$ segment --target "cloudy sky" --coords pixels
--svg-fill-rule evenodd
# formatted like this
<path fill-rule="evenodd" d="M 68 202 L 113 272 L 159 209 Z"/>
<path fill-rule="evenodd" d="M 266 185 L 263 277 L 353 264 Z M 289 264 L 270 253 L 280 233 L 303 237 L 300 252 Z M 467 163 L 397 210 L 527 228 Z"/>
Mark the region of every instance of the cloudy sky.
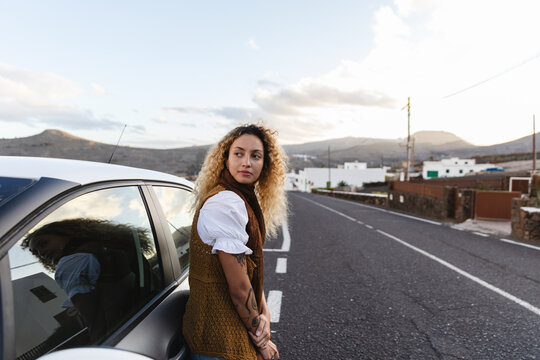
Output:
<path fill-rule="evenodd" d="M 402 109 L 411 96 L 411 132 L 426 130 L 446 130 L 478 146 L 513 140 L 531 133 L 533 113 L 540 116 L 540 29 L 538 22 L 540 3 L 536 0 L 462 0 L 218 1 L 165 1 L 3 0 L 0 4 L 0 139 L 34 135 L 46 129 L 59 129 L 94 141 L 115 143 L 126 124 L 121 144 L 140 147 L 169 148 L 213 143 L 239 123 L 262 121 L 278 131 L 282 143 L 298 143 L 346 136 L 388 138 L 402 138 L 407 136 L 407 111 Z"/>

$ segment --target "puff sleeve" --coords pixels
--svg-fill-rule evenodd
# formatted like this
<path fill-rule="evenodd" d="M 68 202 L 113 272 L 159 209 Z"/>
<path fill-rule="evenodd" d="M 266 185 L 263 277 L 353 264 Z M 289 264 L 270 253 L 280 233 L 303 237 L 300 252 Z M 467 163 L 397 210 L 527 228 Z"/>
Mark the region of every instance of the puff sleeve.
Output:
<path fill-rule="evenodd" d="M 252 250 L 246 246 L 249 237 L 246 231 L 246 226 L 248 222 L 248 215 L 244 201 L 234 192 L 226 190 L 222 191 L 208 199 L 201 208 L 197 224 L 197 229 L 199 236 L 204 243 L 213 247 L 211 253 L 216 254 L 218 250 L 232 254 L 252 254 Z"/>

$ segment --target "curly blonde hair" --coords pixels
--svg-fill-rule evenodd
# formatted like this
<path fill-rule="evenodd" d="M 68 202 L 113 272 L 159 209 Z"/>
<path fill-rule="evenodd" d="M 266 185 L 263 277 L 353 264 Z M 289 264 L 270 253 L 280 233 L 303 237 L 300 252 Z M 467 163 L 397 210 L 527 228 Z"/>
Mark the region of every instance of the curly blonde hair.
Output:
<path fill-rule="evenodd" d="M 208 152 L 196 181 L 194 191 L 195 197 L 194 208 L 198 209 L 211 190 L 217 185 L 229 154 L 229 150 L 233 142 L 239 137 L 245 134 L 255 135 L 262 141 L 264 150 L 264 160 L 262 172 L 255 185 L 255 191 L 264 217 L 267 233 L 271 235 L 275 235 L 278 227 L 282 222 L 287 214 L 288 204 L 284 188 L 288 157 L 277 141 L 276 132 L 260 124 L 247 124 L 235 128 L 228 133 L 216 144 Z"/>
<path fill-rule="evenodd" d="M 66 238 L 69 242 L 74 241 L 81 247 L 88 244 L 96 243 L 103 247 L 122 250 L 130 249 L 133 245 L 133 233 L 136 232 L 139 239 L 142 252 L 147 255 L 151 255 L 154 251 L 153 242 L 148 229 L 141 227 L 134 227 L 130 225 L 116 223 L 106 220 L 87 218 L 75 218 L 73 219 L 67 219 L 46 224 L 26 235 L 20 246 L 24 249 L 29 248 L 31 240 L 44 235 L 57 235 Z M 52 272 L 55 271 L 58 259 L 54 260 L 40 257 L 39 254 L 32 252 L 46 269 Z"/>

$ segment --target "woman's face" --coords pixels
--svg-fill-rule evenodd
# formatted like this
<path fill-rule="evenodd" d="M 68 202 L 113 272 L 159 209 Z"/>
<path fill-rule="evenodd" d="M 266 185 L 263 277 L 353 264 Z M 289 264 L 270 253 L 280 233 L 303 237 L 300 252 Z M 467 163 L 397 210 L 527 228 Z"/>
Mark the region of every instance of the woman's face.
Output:
<path fill-rule="evenodd" d="M 228 169 L 233 177 L 238 183 L 245 184 L 254 184 L 259 178 L 263 168 L 264 162 L 264 149 L 262 141 L 257 136 L 249 134 L 244 134 L 237 138 L 231 145 L 226 163 Z"/>
<path fill-rule="evenodd" d="M 57 262 L 62 255 L 62 252 L 68 241 L 66 237 L 61 236 L 52 234 L 42 234 L 44 235 L 39 235 L 31 239 L 29 244 L 29 248 L 32 253 L 33 254 L 41 258 L 48 260 L 52 260 L 53 262 Z"/>

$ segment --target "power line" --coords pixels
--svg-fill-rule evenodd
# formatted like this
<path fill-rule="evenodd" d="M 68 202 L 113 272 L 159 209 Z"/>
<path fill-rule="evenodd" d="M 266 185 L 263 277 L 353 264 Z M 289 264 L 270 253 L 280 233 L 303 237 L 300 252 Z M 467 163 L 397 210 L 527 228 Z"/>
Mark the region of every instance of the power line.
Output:
<path fill-rule="evenodd" d="M 527 63 L 532 61 L 539 57 L 540 57 L 540 53 L 537 53 L 537 54 L 530 58 L 525 60 L 520 63 L 509 68 L 497 74 L 479 82 L 458 91 L 450 94 L 443 97 L 443 99 L 446 99 L 454 96 L 459 94 L 476 87 L 496 78 L 501 76 L 513 70 L 526 64 Z"/>

